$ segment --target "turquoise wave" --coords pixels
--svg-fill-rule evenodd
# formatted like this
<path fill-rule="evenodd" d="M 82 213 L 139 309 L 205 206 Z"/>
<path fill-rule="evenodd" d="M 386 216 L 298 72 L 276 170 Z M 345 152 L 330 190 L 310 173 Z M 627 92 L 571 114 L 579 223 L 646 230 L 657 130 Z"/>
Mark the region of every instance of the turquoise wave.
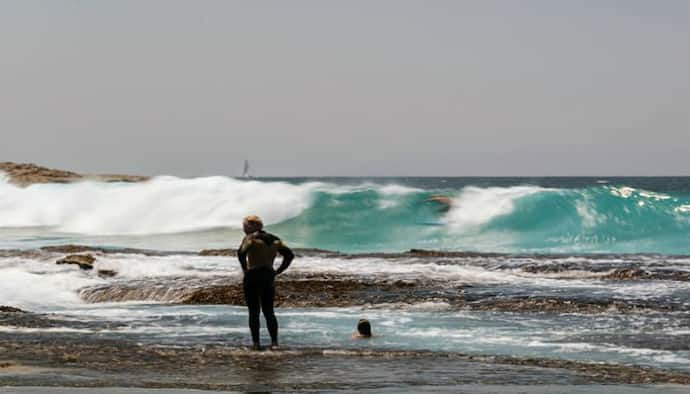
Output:
<path fill-rule="evenodd" d="M 690 254 L 690 178 L 642 178 L 608 184 L 609 180 L 571 178 L 535 180 L 539 186 L 523 185 L 530 181 L 518 178 L 456 179 L 427 178 L 353 179 L 282 179 L 242 180 L 224 177 L 191 178 L 159 177 L 140 183 L 81 182 L 70 184 L 37 184 L 23 189 L 0 178 L 0 247 L 33 247 L 49 243 L 86 243 L 99 245 L 192 250 L 233 245 L 242 237 L 240 226 L 244 215 L 257 214 L 263 218 L 268 227 L 295 246 L 355 252 L 402 251 L 414 248 L 516 253 L 637 253 Z"/>
<path fill-rule="evenodd" d="M 298 216 L 275 225 L 270 228 L 293 239 L 299 246 L 314 247 L 352 252 L 371 251 L 398 251 L 414 248 L 520 253 L 641 253 L 690 254 L 690 193 L 661 194 L 629 188 L 604 185 L 579 189 L 553 189 L 527 186 L 511 187 L 466 187 L 459 191 L 447 190 L 416 191 L 393 196 L 384 194 L 374 188 L 345 193 L 316 192 L 311 205 Z M 452 202 L 449 210 L 431 198 L 440 195 L 450 197 Z"/>

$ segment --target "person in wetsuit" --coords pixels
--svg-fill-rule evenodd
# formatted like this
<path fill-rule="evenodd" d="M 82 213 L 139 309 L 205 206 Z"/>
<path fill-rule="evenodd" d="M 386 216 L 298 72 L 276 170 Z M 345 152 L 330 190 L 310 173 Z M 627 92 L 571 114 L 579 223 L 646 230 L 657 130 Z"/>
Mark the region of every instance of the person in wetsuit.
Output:
<path fill-rule="evenodd" d="M 253 344 L 253 349 L 260 350 L 260 312 L 263 311 L 267 326 L 272 341 L 271 348 L 278 348 L 278 324 L 274 311 L 274 303 L 275 291 L 274 282 L 275 276 L 280 274 L 287 269 L 294 258 L 293 252 L 275 235 L 263 231 L 263 224 L 260 218 L 256 216 L 247 216 L 243 222 L 243 229 L 246 235 L 241 244 L 237 254 L 244 274 L 243 283 L 244 294 L 249 313 L 249 323 Z M 274 270 L 273 265 L 276 254 L 280 254 L 284 257 L 278 269 Z"/>

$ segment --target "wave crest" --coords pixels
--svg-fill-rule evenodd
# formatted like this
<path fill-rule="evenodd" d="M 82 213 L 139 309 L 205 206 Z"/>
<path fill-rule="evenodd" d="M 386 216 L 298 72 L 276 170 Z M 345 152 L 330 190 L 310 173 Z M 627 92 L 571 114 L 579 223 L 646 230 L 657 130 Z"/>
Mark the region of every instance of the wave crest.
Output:
<path fill-rule="evenodd" d="M 84 182 L 65 184 L 37 184 L 22 189 L 6 182 L 0 182 L 0 227 L 50 227 L 63 232 L 105 235 L 123 234 L 127 235 L 187 232 L 223 227 L 239 228 L 244 216 L 251 213 L 260 214 L 268 224 L 277 223 L 298 215 L 310 205 L 311 192 L 318 185 L 314 184 L 293 185 L 285 182 L 244 181 L 223 177 L 213 177 L 186 179 L 166 176 L 139 183 L 120 183 Z"/>

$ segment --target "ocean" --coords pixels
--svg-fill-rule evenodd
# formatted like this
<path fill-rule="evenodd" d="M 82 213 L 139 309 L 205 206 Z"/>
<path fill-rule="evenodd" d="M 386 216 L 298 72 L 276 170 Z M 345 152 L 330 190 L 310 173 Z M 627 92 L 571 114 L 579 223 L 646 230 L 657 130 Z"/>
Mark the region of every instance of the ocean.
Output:
<path fill-rule="evenodd" d="M 37 362 L 25 350 L 59 353 L 57 345 L 82 349 L 83 367 L 93 371 L 91 375 L 61 375 L 60 385 L 73 385 L 80 379 L 118 384 L 94 357 L 101 340 L 120 348 L 167 349 L 184 359 L 194 349 L 215 349 L 233 362 L 251 356 L 245 309 L 240 302 L 198 301 L 202 291 L 240 285 L 241 270 L 232 252 L 210 251 L 237 247 L 241 239 L 241 218 L 252 213 L 264 218 L 267 229 L 299 252 L 295 262 L 277 284 L 277 293 L 285 292 L 277 311 L 286 358 L 310 371 L 310 390 L 325 391 L 337 388 L 423 390 L 471 384 L 565 384 L 690 382 L 690 177 L 461 178 L 271 178 L 239 179 L 220 176 L 193 178 L 162 176 L 138 183 L 88 181 L 14 186 L 7 177 L 0 177 L 0 304 L 21 308 L 29 314 L 0 314 L 0 343 L 9 358 L 31 366 Z M 133 382 L 159 381 L 159 387 L 176 387 L 248 390 L 260 383 L 208 375 L 217 385 L 197 386 L 143 371 L 133 356 L 127 371 Z M 71 251 L 63 245 L 83 245 L 75 251 L 95 256 L 94 270 L 54 263 Z M 358 318 L 370 319 L 376 337 L 364 342 L 350 339 Z M 44 380 L 0 373 L 0 384 L 44 385 Z M 299 383 L 277 379 L 268 385 L 273 389 L 299 389 Z M 501 374 L 467 367 L 484 363 Z M 598 373 L 600 364 L 614 369 L 607 378 Z M 351 369 L 365 363 L 371 376 Z M 647 381 L 636 381 L 633 375 L 654 376 Z M 447 370 L 439 371 L 439 357 L 445 360 Z M 322 359 L 318 366 L 309 364 L 316 355 Z M 346 364 L 351 372 L 339 372 Z"/>
<path fill-rule="evenodd" d="M 191 178 L 158 177 L 143 183 L 104 183 L 40 184 L 21 189 L 0 178 L 0 247 L 20 248 L 70 242 L 113 247 L 139 247 L 167 250 L 196 250 L 205 248 L 234 246 L 242 237 L 239 229 L 243 216 L 251 212 L 260 215 L 272 231 L 281 235 L 292 246 L 352 252 L 394 252 L 417 248 L 441 250 L 513 253 L 552 253 L 575 254 L 598 253 L 653 253 L 675 255 L 690 254 L 690 177 L 607 178 L 304 178 L 243 180 L 224 177 Z M 435 195 L 450 198 L 450 209 L 429 199 Z"/>

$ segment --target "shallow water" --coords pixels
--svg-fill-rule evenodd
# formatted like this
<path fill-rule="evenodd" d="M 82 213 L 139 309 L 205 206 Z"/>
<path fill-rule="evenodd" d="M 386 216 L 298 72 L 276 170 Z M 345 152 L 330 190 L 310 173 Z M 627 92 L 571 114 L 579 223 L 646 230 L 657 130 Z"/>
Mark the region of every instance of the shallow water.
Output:
<path fill-rule="evenodd" d="M 600 314 L 475 311 L 457 307 L 432 298 L 413 303 L 375 304 L 343 308 L 278 308 L 282 342 L 290 348 L 314 348 L 398 350 L 420 350 L 554 358 L 642 365 L 690 371 L 690 282 L 663 280 L 612 281 L 599 279 L 603 272 L 631 264 L 653 270 L 658 261 L 649 256 L 631 262 L 619 257 L 577 258 L 507 256 L 434 259 L 408 258 L 337 258 L 311 256 L 299 259 L 289 273 L 298 277 L 317 273 L 364 277 L 381 282 L 392 279 L 425 279 L 449 288 L 463 287 L 465 299 L 511 299 L 515 297 L 552 297 L 583 301 L 616 299 L 622 302 L 645 303 L 676 309 L 647 310 L 639 313 L 621 313 L 614 310 Z M 74 266 L 56 266 L 51 254 L 30 258 L 20 256 L 0 258 L 0 273 L 8 282 L 0 291 L 3 302 L 51 316 L 56 323 L 44 328 L 0 326 L 2 332 L 60 335 L 91 335 L 110 338 L 120 337 L 153 344 L 176 344 L 195 345 L 212 344 L 247 345 L 246 310 L 238 306 L 192 305 L 172 305 L 180 285 L 201 287 L 241 280 L 239 266 L 232 258 L 182 255 L 152 256 L 120 253 L 97 256 L 96 268 L 114 269 L 119 274 L 114 278 L 100 278 L 92 271 L 83 271 Z M 162 289 L 151 294 L 160 299 L 153 301 L 88 304 L 79 296 L 89 289 L 113 284 L 130 285 L 134 288 Z M 371 319 L 377 337 L 367 341 L 350 340 L 356 321 L 363 317 Z M 525 273 L 519 268 L 536 262 L 543 266 L 577 262 L 575 271 Z M 664 266 L 685 272 L 690 266 L 687 258 L 665 259 Z M 599 266 L 609 270 L 598 272 Z"/>
<path fill-rule="evenodd" d="M 278 312 L 282 342 L 287 349 L 314 348 L 345 349 L 412 350 L 555 358 L 584 361 L 602 361 L 626 364 L 644 365 L 690 371 L 690 349 L 687 344 L 690 337 L 690 315 L 610 316 L 521 314 L 494 312 L 444 311 L 443 306 L 424 305 L 405 310 L 384 307 L 368 308 L 323 308 L 319 309 L 281 308 Z M 104 338 L 124 338 L 143 343 L 176 345 L 224 344 L 234 346 L 248 346 L 245 308 L 222 306 L 177 306 L 142 304 L 100 305 L 62 311 L 67 319 L 88 322 L 84 325 L 62 323 L 63 327 L 35 328 L 14 328 L 0 327 L 0 331 L 31 334 L 42 333 L 53 335 L 93 335 Z M 351 340 L 357 319 L 367 317 L 373 324 L 376 337 L 369 340 Z M 264 331 L 263 342 L 270 343 Z"/>

